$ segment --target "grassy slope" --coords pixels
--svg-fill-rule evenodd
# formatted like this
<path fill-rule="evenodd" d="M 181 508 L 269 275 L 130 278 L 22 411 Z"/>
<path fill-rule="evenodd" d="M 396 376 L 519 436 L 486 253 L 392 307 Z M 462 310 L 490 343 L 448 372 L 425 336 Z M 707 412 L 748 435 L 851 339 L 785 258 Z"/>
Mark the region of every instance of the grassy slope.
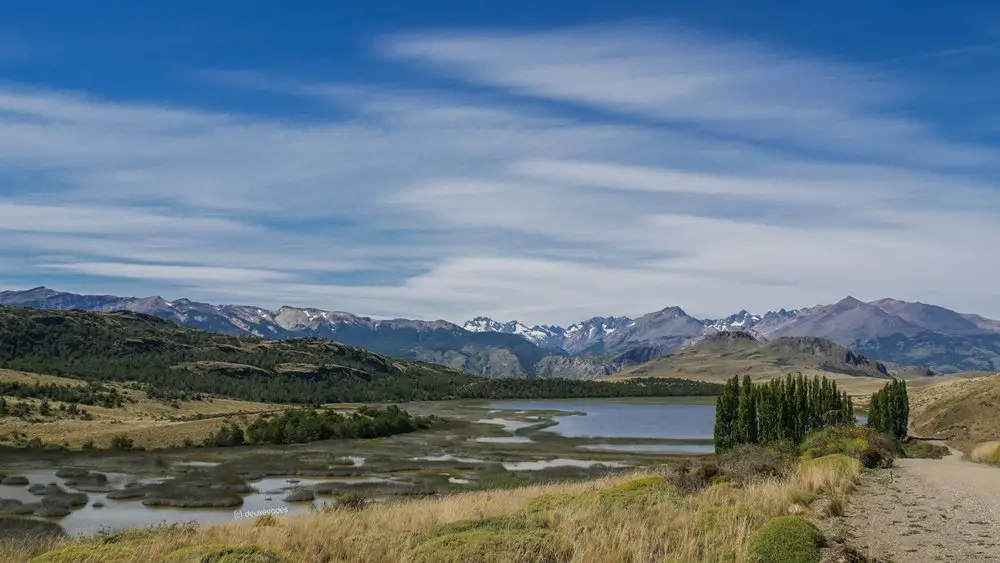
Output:
<path fill-rule="evenodd" d="M 569 562 L 600 561 L 668 561 L 673 562 L 728 561 L 743 556 L 747 537 L 769 519 L 794 512 L 808 514 L 813 510 L 798 503 L 820 494 L 840 503 L 861 476 L 858 462 L 842 457 L 805 462 L 789 479 L 760 481 L 746 486 L 717 485 L 686 495 L 666 483 L 661 474 L 636 474 L 583 483 L 551 485 L 474 493 L 370 507 L 362 510 L 336 510 L 292 517 L 278 516 L 191 531 L 123 534 L 123 541 L 103 546 L 86 539 L 65 540 L 32 550 L 16 546 L 0 547 L 0 561 L 20 562 L 47 548 L 63 549 L 79 557 L 45 557 L 49 562 L 124 561 L 166 562 L 176 550 L 202 545 L 260 546 L 284 555 L 287 562 L 352 561 L 363 563 L 385 563 L 401 561 L 476 561 L 491 562 L 536 561 Z"/>
<path fill-rule="evenodd" d="M 944 438 L 955 447 L 966 452 L 971 451 L 977 444 L 1000 439 L 1000 419 L 997 415 L 997 406 L 1000 402 L 1000 374 L 986 376 L 945 378 L 937 384 L 911 390 L 911 423 L 915 431 L 922 436 Z"/>
<path fill-rule="evenodd" d="M 753 380 L 766 380 L 792 373 L 800 372 L 809 377 L 818 376 L 836 379 L 840 388 L 854 395 L 869 394 L 886 384 L 886 377 L 870 366 L 855 366 L 842 360 L 847 350 L 833 343 L 816 339 L 778 339 L 767 343 L 734 337 L 712 339 L 700 344 L 625 370 L 611 377 L 613 379 L 625 379 L 635 377 L 673 377 L 715 382 L 722 382 L 737 374 L 749 374 Z"/>
<path fill-rule="evenodd" d="M 283 405 L 214 398 L 210 401 L 182 401 L 176 409 L 161 401 L 150 399 L 146 393 L 139 390 L 119 387 L 123 394 L 135 401 L 113 409 L 87 405 L 83 406 L 93 417 L 92 421 L 76 418 L 59 418 L 33 422 L 13 417 L 0 417 L 0 441 L 14 431 L 26 434 L 28 438 L 37 437 L 46 443 L 61 444 L 67 443 L 75 449 L 90 439 L 99 447 L 105 447 L 112 436 L 125 433 L 138 445 L 148 448 L 180 445 L 186 437 L 198 443 L 210 433 L 217 431 L 223 419 L 243 413 L 254 413 L 287 408 Z M 71 386 L 84 384 L 81 380 L 0 369 L 0 381 L 15 381 L 23 383 L 48 383 Z M 197 420 L 170 421 L 171 418 L 192 418 L 196 416 L 203 417 Z M 60 402 L 50 401 L 52 407 L 57 413 Z M 36 400 L 23 399 L 35 405 L 40 402 Z M 23 400 L 7 398 L 11 403 Z"/>

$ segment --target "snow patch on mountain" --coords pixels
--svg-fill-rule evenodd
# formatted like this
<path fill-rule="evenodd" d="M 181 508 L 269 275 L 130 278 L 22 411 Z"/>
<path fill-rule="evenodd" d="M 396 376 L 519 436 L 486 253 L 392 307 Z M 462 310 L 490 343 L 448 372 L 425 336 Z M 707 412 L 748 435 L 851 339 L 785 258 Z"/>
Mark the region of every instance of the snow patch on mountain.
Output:
<path fill-rule="evenodd" d="M 564 330 L 560 327 L 545 325 L 528 326 L 515 320 L 504 322 L 497 321 L 488 317 L 481 316 L 473 319 L 463 324 L 462 328 L 471 332 L 493 332 L 517 335 L 539 346 L 548 347 L 561 347 L 560 345 Z"/>
<path fill-rule="evenodd" d="M 756 315 L 749 312 L 744 309 L 730 316 L 720 319 L 707 319 L 703 321 L 706 326 L 720 332 L 732 330 L 750 330 L 763 318 L 759 315 Z"/>

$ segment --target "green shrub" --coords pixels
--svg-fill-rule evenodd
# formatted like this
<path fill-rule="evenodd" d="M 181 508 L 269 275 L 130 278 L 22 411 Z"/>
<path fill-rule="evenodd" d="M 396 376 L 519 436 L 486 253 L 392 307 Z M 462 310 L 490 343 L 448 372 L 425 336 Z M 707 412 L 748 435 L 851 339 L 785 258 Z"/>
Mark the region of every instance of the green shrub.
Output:
<path fill-rule="evenodd" d="M 525 510 L 530 514 L 535 514 L 548 512 L 565 508 L 571 506 L 579 500 L 580 496 L 567 493 L 548 493 L 537 496 L 529 502 Z"/>
<path fill-rule="evenodd" d="M 128 450 L 133 449 L 134 445 L 133 440 L 125 434 L 124 434 L 114 436 L 110 439 L 109 448 L 119 450 Z"/>
<path fill-rule="evenodd" d="M 825 539 L 817 527 L 805 518 L 794 516 L 780 516 L 769 521 L 751 535 L 747 544 L 747 559 L 749 563 L 819 563 L 821 557 L 820 550 L 825 544 Z"/>
<path fill-rule="evenodd" d="M 808 460 L 834 454 L 841 454 L 858 459 L 865 468 L 890 467 L 896 457 L 902 454 L 901 446 L 893 439 L 870 428 L 861 426 L 822 429 L 807 435 L 802 444 L 802 460 Z"/>
<path fill-rule="evenodd" d="M 530 530 L 499 532 L 484 530 L 475 530 L 434 537 L 423 542 L 414 549 L 409 560 L 415 563 L 496 563 L 516 561 L 530 561 L 534 563 L 555 563 L 569 559 L 572 549 L 557 536 L 549 532 L 538 530 Z"/>
<path fill-rule="evenodd" d="M 360 493 L 354 492 L 348 492 L 335 497 L 337 502 L 336 506 L 343 509 L 350 510 L 360 510 L 366 508 L 372 501 L 366 496 Z"/>
<path fill-rule="evenodd" d="M 667 479 L 662 477 L 646 477 L 597 491 L 593 496 L 583 495 L 581 499 L 584 503 L 594 498 L 600 508 L 607 510 L 623 506 L 635 508 L 678 502 L 682 496 L 678 488 Z"/>
<path fill-rule="evenodd" d="M 29 563 L 133 563 L 134 555 L 134 546 L 126 544 L 78 544 L 47 552 L 29 560 Z"/>
<path fill-rule="evenodd" d="M 941 459 L 950 453 L 948 447 L 921 440 L 909 439 L 903 444 L 904 453 L 907 458 Z"/>
<path fill-rule="evenodd" d="M 235 546 L 215 545 L 201 545 L 181 549 L 168 554 L 165 560 L 168 563 L 279 563 L 283 560 L 276 552 L 256 545 Z"/>
<path fill-rule="evenodd" d="M 433 529 L 427 534 L 427 538 L 474 531 L 505 532 L 527 530 L 537 528 L 529 518 L 517 517 L 501 517 L 485 519 L 457 521 L 439 526 Z"/>

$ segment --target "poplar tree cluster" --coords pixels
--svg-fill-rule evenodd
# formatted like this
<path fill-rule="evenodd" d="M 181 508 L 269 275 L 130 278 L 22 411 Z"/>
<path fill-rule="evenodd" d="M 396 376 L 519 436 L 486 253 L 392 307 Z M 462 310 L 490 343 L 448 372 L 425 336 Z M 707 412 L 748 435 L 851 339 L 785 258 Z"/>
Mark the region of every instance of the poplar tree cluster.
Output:
<path fill-rule="evenodd" d="M 854 424 L 855 420 L 852 402 L 846 392 L 839 391 L 834 381 L 823 377 L 810 379 L 800 374 L 796 376 L 788 374 L 786 378 L 779 378 L 763 383 L 754 384 L 748 376 L 744 376 L 742 384 L 738 375 L 726 382 L 722 395 L 717 399 L 714 435 L 716 450 L 720 452 L 741 444 L 763 443 L 784 440 L 799 443 L 809 431 L 819 428 Z"/>
<path fill-rule="evenodd" d="M 894 436 L 898 439 L 907 437 L 909 410 L 907 387 L 905 381 L 898 379 L 894 380 L 872 395 L 868 413 L 868 426 L 880 432 Z"/>

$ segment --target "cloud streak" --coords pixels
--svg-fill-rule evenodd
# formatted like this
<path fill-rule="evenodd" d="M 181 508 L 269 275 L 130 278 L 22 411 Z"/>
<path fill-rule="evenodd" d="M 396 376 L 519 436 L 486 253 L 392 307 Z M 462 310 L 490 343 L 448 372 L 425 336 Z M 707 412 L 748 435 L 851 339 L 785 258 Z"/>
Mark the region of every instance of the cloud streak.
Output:
<path fill-rule="evenodd" d="M 594 314 L 639 314 L 674 303 L 705 316 L 833 301 L 848 293 L 871 299 L 890 295 L 998 316 L 997 267 L 989 241 L 1000 240 L 996 147 L 947 138 L 930 122 L 898 111 L 909 95 L 906 80 L 869 68 L 676 26 L 655 28 L 618 25 L 536 31 L 430 31 L 382 38 L 379 63 L 454 81 L 448 90 L 387 89 L 375 83 L 311 83 L 248 71 L 200 73 L 223 92 L 242 89 L 319 106 L 311 120 L 219 111 L 160 102 L 121 102 L 92 94 L 0 84 L 0 264 L 17 264 L 17 273 L 0 277 L 10 287 L 29 279 L 64 289 L 127 286 L 129 293 L 267 305 L 307 305 L 374 315 L 461 320 L 479 314 L 537 322 L 569 323 Z"/>

